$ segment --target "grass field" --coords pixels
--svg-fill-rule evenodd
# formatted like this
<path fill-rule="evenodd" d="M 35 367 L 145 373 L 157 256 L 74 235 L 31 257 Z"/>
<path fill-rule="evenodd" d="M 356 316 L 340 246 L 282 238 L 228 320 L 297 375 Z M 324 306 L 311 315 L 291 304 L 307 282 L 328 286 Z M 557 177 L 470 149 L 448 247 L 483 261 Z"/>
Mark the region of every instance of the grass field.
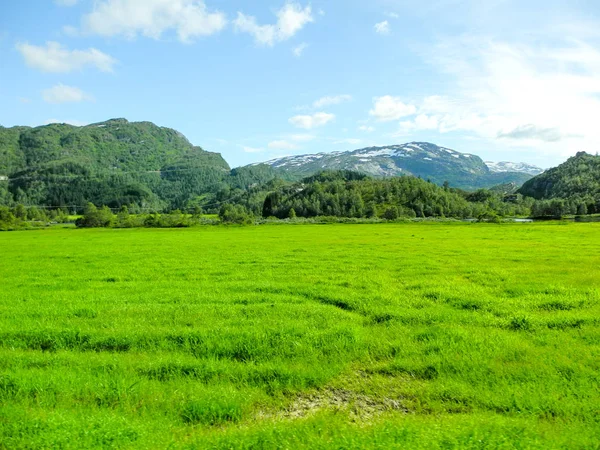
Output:
<path fill-rule="evenodd" d="M 71 230 L 61 229 L 0 233 L 0 448 L 546 448 L 600 448 L 600 224 L 439 224 L 318 225 L 196 228 L 188 229 Z"/>

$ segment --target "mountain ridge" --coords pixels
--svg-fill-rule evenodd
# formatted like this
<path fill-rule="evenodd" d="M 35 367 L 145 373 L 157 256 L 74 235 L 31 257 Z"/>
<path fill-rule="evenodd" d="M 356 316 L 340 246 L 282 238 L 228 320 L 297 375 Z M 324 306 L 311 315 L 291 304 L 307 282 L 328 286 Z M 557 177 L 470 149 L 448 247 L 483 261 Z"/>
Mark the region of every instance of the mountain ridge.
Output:
<path fill-rule="evenodd" d="M 345 151 L 324 152 L 313 154 L 296 155 L 273 159 L 262 163 L 254 163 L 249 166 L 265 164 L 279 171 L 284 171 L 297 177 L 310 176 L 322 170 L 351 170 L 378 177 L 410 175 L 429 179 L 438 184 L 449 182 L 452 186 L 467 189 L 474 189 L 508 183 L 516 183 L 520 185 L 535 174 L 543 170 L 527 163 L 511 163 L 507 162 L 493 163 L 491 168 L 477 155 L 459 152 L 455 150 L 426 142 L 410 142 L 405 144 L 398 144 Z"/>

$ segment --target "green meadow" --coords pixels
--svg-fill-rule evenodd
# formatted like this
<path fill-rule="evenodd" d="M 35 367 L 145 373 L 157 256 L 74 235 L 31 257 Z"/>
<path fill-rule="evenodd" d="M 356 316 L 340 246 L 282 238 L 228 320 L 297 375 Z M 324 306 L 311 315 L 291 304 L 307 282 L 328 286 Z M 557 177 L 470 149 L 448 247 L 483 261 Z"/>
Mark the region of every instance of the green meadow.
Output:
<path fill-rule="evenodd" d="M 488 224 L 416 223 L 411 224 L 218 226 L 183 229 L 55 229 L 0 233 L 0 448 L 524 448 L 600 448 L 600 224 Z"/>

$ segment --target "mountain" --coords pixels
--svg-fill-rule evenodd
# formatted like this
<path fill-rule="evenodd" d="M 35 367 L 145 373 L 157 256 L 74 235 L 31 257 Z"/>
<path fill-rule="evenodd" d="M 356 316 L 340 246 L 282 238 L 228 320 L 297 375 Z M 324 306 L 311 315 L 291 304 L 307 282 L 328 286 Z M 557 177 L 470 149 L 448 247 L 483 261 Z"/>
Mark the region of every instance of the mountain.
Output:
<path fill-rule="evenodd" d="M 516 163 L 504 161 L 500 162 L 495 162 L 485 161 L 485 163 L 488 167 L 491 172 L 498 173 L 510 172 L 525 173 L 534 176 L 541 174 L 544 170 L 536 166 L 526 163 Z"/>
<path fill-rule="evenodd" d="M 528 181 L 520 188 L 519 193 L 538 199 L 585 199 L 597 203 L 600 208 L 600 156 L 591 155 L 584 152 L 580 152 L 557 167 L 552 168 Z"/>
<path fill-rule="evenodd" d="M 220 154 L 208 152 L 192 144 L 178 131 L 148 122 L 129 122 L 125 119 L 114 119 L 81 127 L 64 124 L 54 124 L 32 128 L 26 127 L 0 128 L 0 201 L 6 201 L 6 189 L 16 201 L 27 204 L 47 206 L 82 206 L 89 202 L 117 207 L 123 204 L 135 204 L 141 207 L 157 209 L 183 206 L 188 200 L 224 183 L 231 170 Z"/>
<path fill-rule="evenodd" d="M 451 186 L 464 189 L 475 189 L 513 182 L 520 185 L 532 176 L 527 172 L 492 171 L 477 155 L 461 153 L 451 149 L 424 142 L 412 142 L 406 144 L 381 147 L 372 147 L 349 151 L 292 156 L 270 160 L 265 163 L 277 170 L 286 172 L 299 178 L 311 175 L 323 170 L 351 170 L 379 177 L 410 175 L 428 179 L 439 185 L 447 181 Z"/>
<path fill-rule="evenodd" d="M 107 121 L 80 127 L 64 124 L 52 124 L 34 128 L 22 127 L 6 128 L 0 127 L 0 173 L 8 174 L 23 170 L 42 167 L 49 164 L 55 165 L 66 161 L 83 164 L 91 169 L 108 170 L 114 173 L 137 171 L 159 170 L 168 165 L 184 162 L 199 165 L 217 166 L 228 172 L 229 167 L 219 154 L 207 152 L 200 148 L 192 145 L 182 134 L 175 130 L 157 126 L 150 122 L 129 122 L 125 119 L 112 119 Z"/>

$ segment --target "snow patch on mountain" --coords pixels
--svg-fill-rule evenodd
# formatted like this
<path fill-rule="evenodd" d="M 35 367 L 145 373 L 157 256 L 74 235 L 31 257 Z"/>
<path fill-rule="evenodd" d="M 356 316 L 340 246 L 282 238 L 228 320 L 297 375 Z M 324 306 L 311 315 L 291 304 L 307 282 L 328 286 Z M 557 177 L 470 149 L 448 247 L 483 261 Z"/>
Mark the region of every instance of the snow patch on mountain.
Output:
<path fill-rule="evenodd" d="M 491 172 L 500 173 L 507 172 L 511 172 L 526 173 L 534 176 L 542 173 L 544 170 L 536 166 L 526 163 L 521 162 L 517 163 L 505 161 L 497 162 L 485 161 L 485 163 L 488 167 Z"/>

